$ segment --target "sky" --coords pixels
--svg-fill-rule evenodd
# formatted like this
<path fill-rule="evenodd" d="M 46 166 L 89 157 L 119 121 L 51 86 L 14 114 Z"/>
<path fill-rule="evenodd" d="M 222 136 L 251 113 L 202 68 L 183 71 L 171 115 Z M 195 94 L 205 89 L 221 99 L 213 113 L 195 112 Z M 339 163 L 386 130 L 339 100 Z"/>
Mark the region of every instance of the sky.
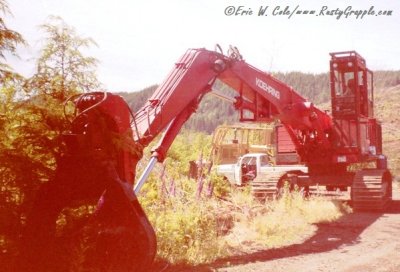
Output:
<path fill-rule="evenodd" d="M 268 1 L 264 0 L 149 0 L 143 1 L 124 0 L 7 0 L 13 15 L 5 17 L 6 24 L 23 35 L 30 47 L 18 47 L 20 59 L 10 56 L 6 59 L 16 71 L 28 76 L 34 73 L 34 58 L 38 56 L 41 43 L 44 35 L 37 26 L 48 21 L 50 14 L 62 17 L 67 24 L 74 27 L 80 36 L 92 38 L 99 45 L 84 51 L 87 55 L 96 57 L 99 61 L 97 73 L 104 90 L 115 92 L 125 91 L 129 92 L 137 91 L 152 85 L 161 83 L 173 67 L 174 63 L 190 48 L 205 48 L 213 50 L 216 44 L 220 44 L 225 53 L 230 44 L 236 46 L 248 63 L 264 71 L 277 72 L 299 71 L 313 73 L 327 72 L 329 68 L 329 52 L 356 50 L 367 60 L 367 64 L 371 70 L 400 70 L 400 1 L 384 0 L 377 1 L 365 0 L 327 0 L 323 1 L 311 0 Z M 314 11 L 314 14 L 296 14 L 300 11 Z M 391 11 L 391 15 L 378 15 L 380 11 Z M 370 13 L 357 16 L 357 11 Z M 263 16 L 259 16 L 259 11 L 266 9 Z"/>

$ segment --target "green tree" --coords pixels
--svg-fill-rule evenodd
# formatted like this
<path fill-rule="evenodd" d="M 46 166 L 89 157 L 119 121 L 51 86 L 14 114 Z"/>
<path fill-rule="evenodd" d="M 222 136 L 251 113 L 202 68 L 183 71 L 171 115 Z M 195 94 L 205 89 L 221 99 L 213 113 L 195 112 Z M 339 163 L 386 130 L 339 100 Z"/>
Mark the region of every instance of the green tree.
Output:
<path fill-rule="evenodd" d="M 64 118 L 63 105 L 62 101 L 70 95 L 86 91 L 99 84 L 95 75 L 96 59 L 85 55 L 80 51 L 93 43 L 91 39 L 79 37 L 73 29 L 67 25 L 59 18 L 55 18 L 55 23 L 41 26 L 45 31 L 46 37 L 41 54 L 37 61 L 37 70 L 35 75 L 26 81 L 20 77 L 10 73 L 7 79 L 3 80 L 0 86 L 0 225 L 0 251 L 8 253 L 10 261 L 17 253 L 17 242 L 22 230 L 23 222 L 26 214 L 29 210 L 37 190 L 41 184 L 47 182 L 52 176 L 56 167 L 57 158 L 63 151 L 62 132 L 67 129 L 69 124 Z M 1 47 L 1 52 L 10 51 L 16 53 L 14 48 Z"/>
<path fill-rule="evenodd" d="M 48 94 L 62 101 L 72 94 L 83 92 L 87 92 L 96 88 L 100 85 L 95 72 L 97 66 L 98 60 L 93 57 L 84 55 L 83 50 L 97 44 L 93 39 L 79 36 L 76 32 L 74 28 L 68 25 L 59 17 L 52 16 L 49 23 L 39 26 L 45 33 L 44 45 L 39 58 L 36 63 L 36 73 L 28 82 L 28 88 L 36 94 Z"/>
<path fill-rule="evenodd" d="M 4 0 L 0 0 L 0 12 L 4 15 L 0 17 L 0 83 L 4 83 L 5 80 L 9 80 L 17 76 L 14 72 L 13 74 L 11 67 L 5 62 L 7 53 L 12 55 L 17 56 L 17 46 L 20 44 L 26 44 L 26 43 L 21 34 L 13 30 L 8 28 L 5 22 L 4 17 L 7 15 L 11 15 L 11 12 L 9 8 L 8 2 Z"/>
<path fill-rule="evenodd" d="M 13 143 L 17 133 L 11 129 L 20 121 L 12 115 L 16 106 L 15 99 L 16 91 L 21 85 L 23 78 L 17 74 L 13 72 L 11 67 L 7 64 L 6 59 L 7 54 L 17 56 L 17 46 L 26 44 L 21 34 L 7 27 L 4 17 L 11 14 L 7 1 L 0 0 L 0 12 L 2 15 L 0 18 L 0 250 L 5 259 L 10 259 L 16 251 L 16 246 L 15 241 L 19 233 L 21 221 L 21 206 L 22 200 L 20 191 L 24 186 L 19 187 L 16 179 L 23 180 L 27 177 L 16 176 L 16 169 L 24 165 L 26 161 L 20 160 L 14 161 L 16 152 Z M 32 173 L 24 173 L 28 175 Z"/>

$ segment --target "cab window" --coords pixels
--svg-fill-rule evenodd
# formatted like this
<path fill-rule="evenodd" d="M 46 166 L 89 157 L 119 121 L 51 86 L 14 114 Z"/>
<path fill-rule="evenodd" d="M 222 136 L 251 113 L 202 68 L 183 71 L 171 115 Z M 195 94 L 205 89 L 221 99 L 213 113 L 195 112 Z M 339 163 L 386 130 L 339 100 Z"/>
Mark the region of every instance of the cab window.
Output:
<path fill-rule="evenodd" d="M 267 166 L 269 165 L 269 161 L 268 156 L 264 155 L 266 156 L 261 156 L 260 161 L 260 165 L 263 166 Z"/>

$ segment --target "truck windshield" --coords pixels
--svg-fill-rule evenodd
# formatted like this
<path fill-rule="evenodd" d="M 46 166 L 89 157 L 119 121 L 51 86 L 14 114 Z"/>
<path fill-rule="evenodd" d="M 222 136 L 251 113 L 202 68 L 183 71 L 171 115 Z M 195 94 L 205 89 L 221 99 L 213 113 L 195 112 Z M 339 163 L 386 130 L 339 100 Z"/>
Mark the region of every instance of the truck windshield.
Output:
<path fill-rule="evenodd" d="M 255 165 L 256 163 L 255 164 L 255 160 L 256 162 L 255 157 L 245 157 L 244 159 L 243 157 L 242 164 L 251 165 Z"/>

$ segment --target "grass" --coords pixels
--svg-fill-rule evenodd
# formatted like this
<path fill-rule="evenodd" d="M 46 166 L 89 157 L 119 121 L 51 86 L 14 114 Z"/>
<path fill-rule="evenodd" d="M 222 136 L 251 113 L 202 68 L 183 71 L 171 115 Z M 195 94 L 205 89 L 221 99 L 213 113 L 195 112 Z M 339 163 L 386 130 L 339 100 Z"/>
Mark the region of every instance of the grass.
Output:
<path fill-rule="evenodd" d="M 263 249 L 286 246 L 291 244 L 300 243 L 313 234 L 317 230 L 315 224 L 325 222 L 333 222 L 345 214 L 351 212 L 350 208 L 337 201 L 329 201 L 321 197 L 315 196 L 305 199 L 301 192 L 291 192 L 285 191 L 281 198 L 261 203 L 252 197 L 249 188 L 242 190 L 232 189 L 229 195 L 222 199 L 206 197 L 204 193 L 198 198 L 198 185 L 195 180 L 185 179 L 174 183 L 181 184 L 171 191 L 175 194 L 161 193 L 159 189 L 155 195 L 154 189 L 166 187 L 160 185 L 154 186 L 154 182 L 161 182 L 154 179 L 144 189 L 145 193 L 142 197 L 142 203 L 155 229 L 158 241 L 158 259 L 163 259 L 172 264 L 187 264 L 194 265 L 211 262 L 219 258 L 256 251 Z M 151 195 L 157 199 L 149 201 L 145 194 Z"/>
<path fill-rule="evenodd" d="M 311 236 L 316 230 L 315 224 L 325 222 L 331 222 L 336 220 L 345 214 L 351 212 L 350 208 L 340 202 L 330 201 L 319 196 L 315 196 L 305 199 L 301 192 L 290 192 L 286 191 L 280 199 L 267 201 L 264 205 L 252 208 L 253 212 L 246 215 L 239 212 L 235 215 L 235 225 L 229 234 L 224 238 L 233 253 L 246 252 L 268 248 L 274 248 L 302 242 L 306 238 Z M 249 199 L 248 203 L 252 203 L 254 200 Z"/>

